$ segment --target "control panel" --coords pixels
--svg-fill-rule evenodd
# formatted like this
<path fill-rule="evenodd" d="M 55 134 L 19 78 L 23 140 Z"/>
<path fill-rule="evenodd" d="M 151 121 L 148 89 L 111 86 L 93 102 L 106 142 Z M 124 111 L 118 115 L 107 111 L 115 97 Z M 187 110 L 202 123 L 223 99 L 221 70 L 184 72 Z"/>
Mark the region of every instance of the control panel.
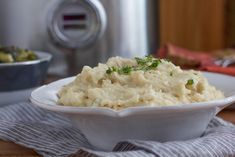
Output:
<path fill-rule="evenodd" d="M 48 23 L 49 32 L 54 41 L 59 44 L 67 48 L 76 49 L 82 48 L 87 46 L 96 42 L 103 33 L 105 29 L 106 25 L 106 16 L 105 11 L 101 3 L 97 0 L 64 0 L 57 5 L 50 13 Z"/>

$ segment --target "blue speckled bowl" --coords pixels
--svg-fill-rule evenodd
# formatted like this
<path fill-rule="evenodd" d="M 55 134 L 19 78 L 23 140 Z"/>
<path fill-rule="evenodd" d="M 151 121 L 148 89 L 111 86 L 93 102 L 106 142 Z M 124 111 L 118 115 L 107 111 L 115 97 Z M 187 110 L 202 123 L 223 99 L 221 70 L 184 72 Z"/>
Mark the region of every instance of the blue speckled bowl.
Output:
<path fill-rule="evenodd" d="M 32 61 L 21 62 L 13 63 L 0 63 L 0 92 L 7 92 L 19 90 L 23 90 L 36 87 L 40 85 L 42 83 L 46 76 L 50 61 L 52 57 L 52 55 L 48 53 L 35 51 L 36 54 L 38 55 L 39 59 Z"/>

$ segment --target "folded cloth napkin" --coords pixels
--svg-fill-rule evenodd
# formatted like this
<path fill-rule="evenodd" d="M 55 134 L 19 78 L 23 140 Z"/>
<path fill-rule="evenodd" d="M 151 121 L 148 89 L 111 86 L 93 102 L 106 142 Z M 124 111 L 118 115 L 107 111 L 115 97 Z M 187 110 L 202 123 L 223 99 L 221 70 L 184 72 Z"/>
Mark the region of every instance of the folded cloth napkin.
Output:
<path fill-rule="evenodd" d="M 177 65 L 181 66 L 183 68 L 195 69 L 200 70 L 225 74 L 235 76 L 235 66 L 225 67 L 223 63 L 227 63 L 229 62 L 233 63 L 234 66 L 235 62 L 235 49 L 230 49 L 211 51 L 213 52 L 194 51 L 179 47 L 176 46 L 172 44 L 166 44 L 166 45 L 162 47 L 157 51 L 156 56 L 157 57 L 163 58 L 167 58 L 169 59 Z"/>
<path fill-rule="evenodd" d="M 113 150 L 113 152 L 105 152 L 97 150 L 93 147 L 79 129 L 73 128 L 69 122 L 69 120 L 57 114 L 51 113 L 35 107 L 31 104 L 27 102 L 8 106 L 6 107 L 0 108 L 0 139 L 8 141 L 12 141 L 23 146 L 33 149 L 40 154 L 46 157 L 64 157 L 68 156 L 73 157 L 95 157 L 99 156 L 110 157 L 235 157 L 235 126 L 232 124 L 216 117 L 211 121 L 203 136 L 199 138 L 185 141 L 177 141 L 161 143 L 156 141 L 151 141 L 129 140 L 118 143 Z"/>

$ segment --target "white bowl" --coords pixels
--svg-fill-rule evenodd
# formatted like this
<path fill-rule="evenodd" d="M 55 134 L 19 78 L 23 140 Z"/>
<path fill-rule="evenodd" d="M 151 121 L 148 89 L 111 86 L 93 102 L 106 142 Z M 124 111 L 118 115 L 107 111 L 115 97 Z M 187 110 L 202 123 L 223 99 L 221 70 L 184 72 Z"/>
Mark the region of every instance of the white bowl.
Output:
<path fill-rule="evenodd" d="M 68 106 L 61 106 L 56 103 L 58 90 L 64 85 L 74 80 L 75 77 L 63 79 L 41 87 L 32 92 L 31 97 L 31 101 L 37 106 L 44 109 L 64 114 L 72 120 L 73 124 L 81 130 L 89 141 L 92 144 L 98 148 L 105 150 L 111 150 L 115 144 L 121 141 L 131 139 L 160 141 L 161 142 L 177 140 L 183 140 L 195 138 L 202 135 L 211 119 L 221 110 L 234 102 L 235 102 L 235 77 L 212 73 L 204 73 L 204 76 L 208 78 L 209 82 L 225 93 L 226 97 L 225 99 L 207 102 L 187 104 L 181 104 L 176 106 L 158 107 L 146 107 L 148 106 L 127 108 L 119 111 L 115 111 L 111 109 L 107 108 L 72 107 Z"/>

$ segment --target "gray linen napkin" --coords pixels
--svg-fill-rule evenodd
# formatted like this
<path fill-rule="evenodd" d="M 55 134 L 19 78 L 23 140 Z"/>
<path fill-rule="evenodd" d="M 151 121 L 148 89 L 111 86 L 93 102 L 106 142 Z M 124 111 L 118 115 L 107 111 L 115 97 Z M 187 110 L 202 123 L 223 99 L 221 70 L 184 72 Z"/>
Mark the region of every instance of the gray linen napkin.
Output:
<path fill-rule="evenodd" d="M 235 157 L 235 127 L 234 125 L 216 117 L 212 120 L 203 136 L 199 138 L 185 141 L 178 141 L 161 143 L 154 141 L 149 141 L 129 140 L 118 143 L 113 150 L 113 152 L 104 152 L 97 150 L 91 145 L 89 143 L 83 134 L 77 129 L 72 127 L 68 119 L 56 114 L 45 111 L 35 107 L 29 103 L 22 103 L 18 104 L 12 105 L 6 107 L 0 108 L 0 139 L 11 141 L 29 148 L 33 149 L 40 154 L 46 157 L 64 157 L 69 155 L 72 157 L 95 157 L 99 156 L 110 157 Z"/>

